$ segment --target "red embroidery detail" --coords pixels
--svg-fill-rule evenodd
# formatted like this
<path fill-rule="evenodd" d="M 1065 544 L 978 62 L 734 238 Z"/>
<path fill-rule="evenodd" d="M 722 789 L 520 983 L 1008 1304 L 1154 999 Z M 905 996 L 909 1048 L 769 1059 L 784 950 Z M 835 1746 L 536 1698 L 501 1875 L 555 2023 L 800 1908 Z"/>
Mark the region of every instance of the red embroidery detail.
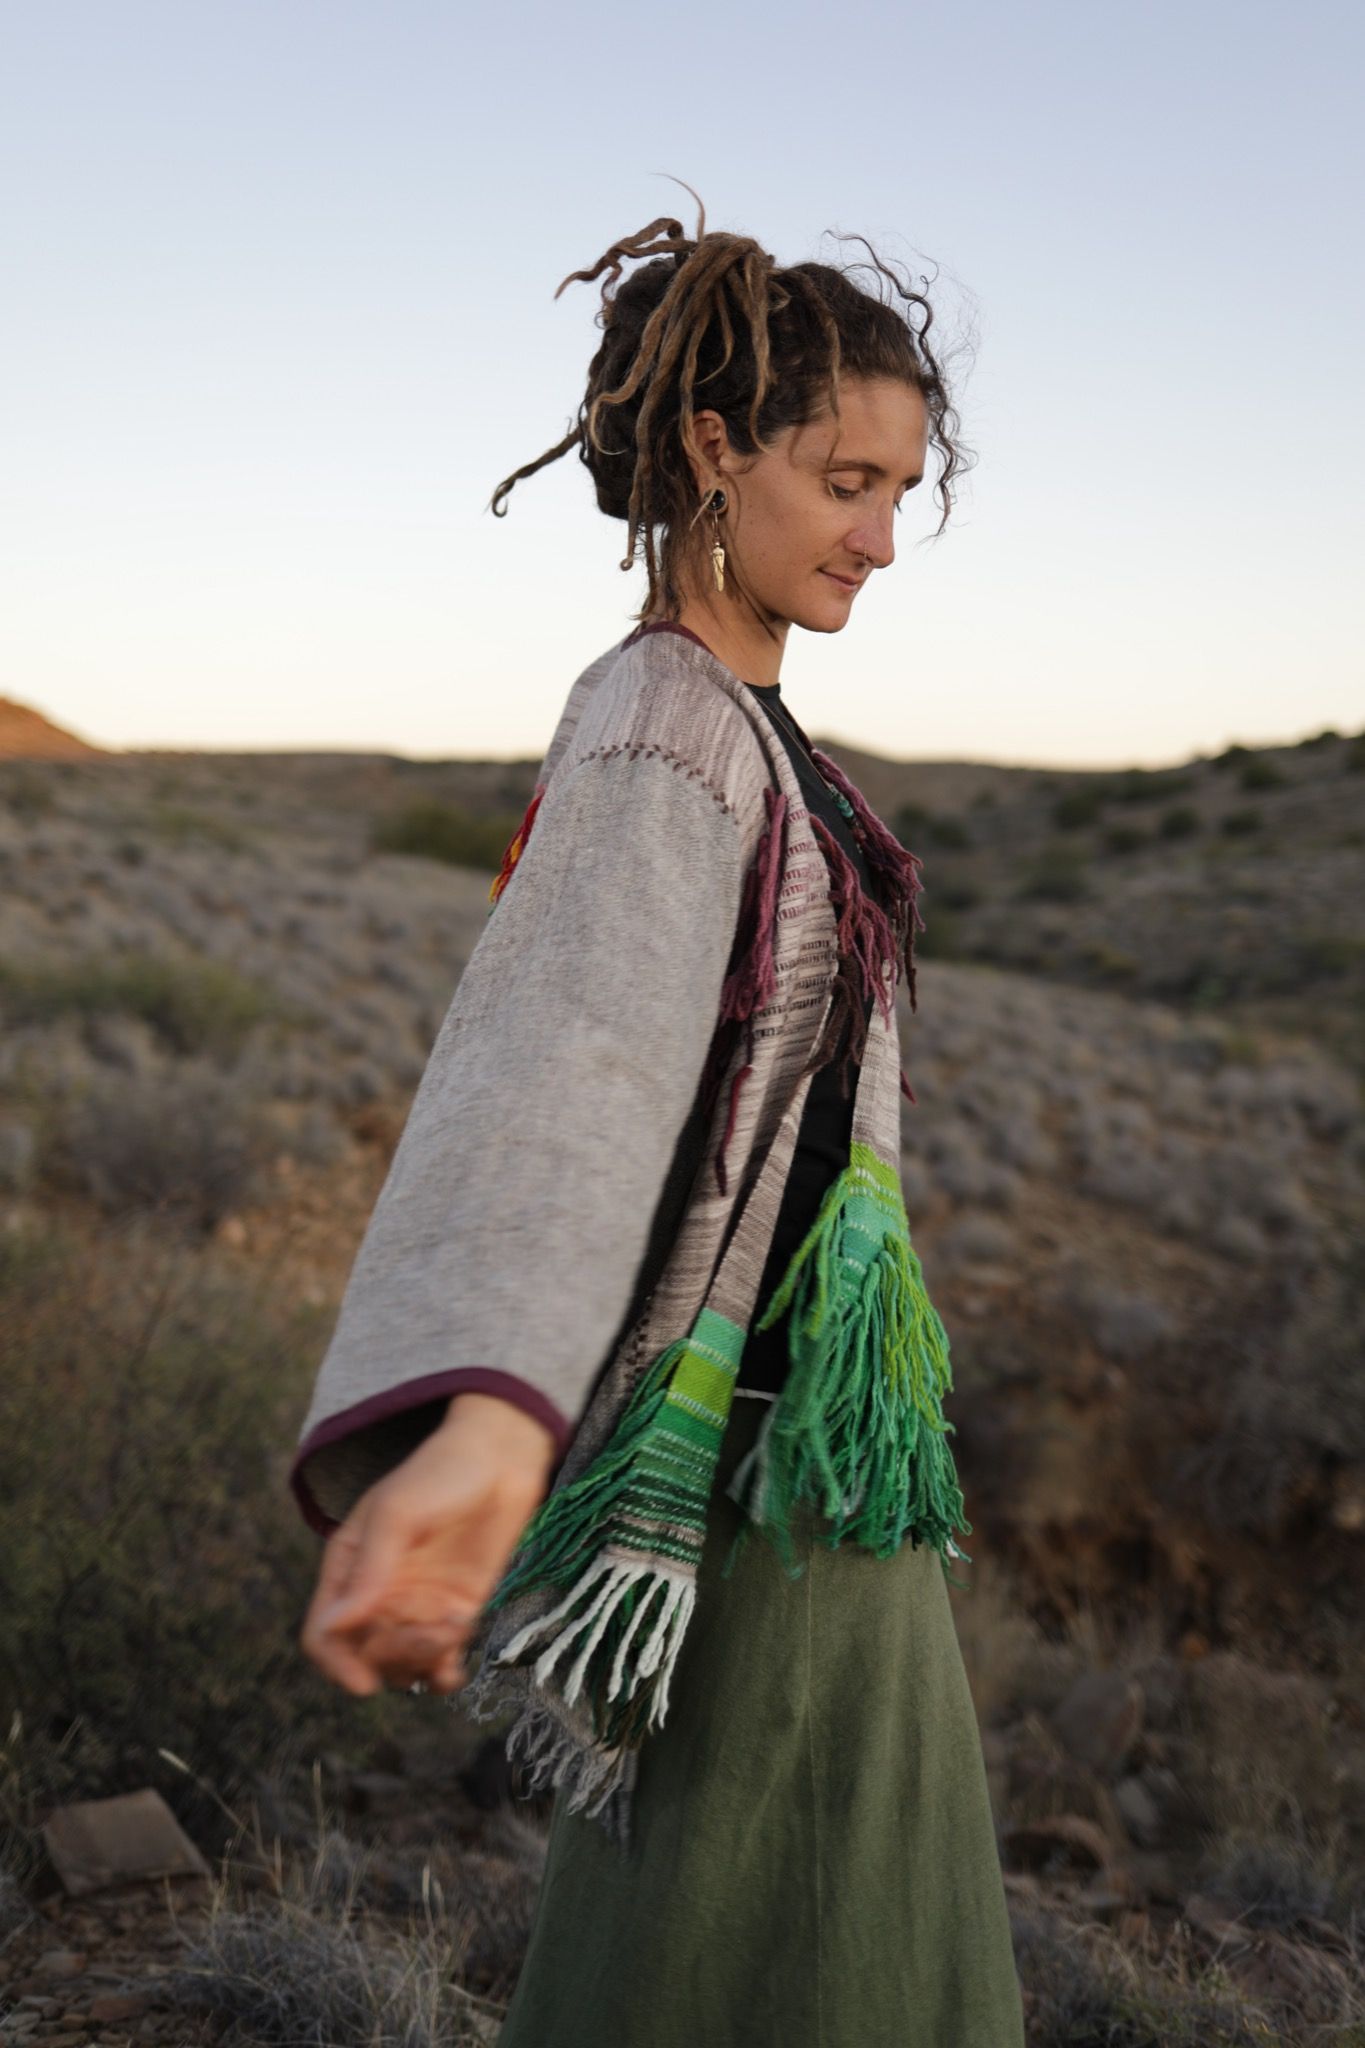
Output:
<path fill-rule="evenodd" d="M 529 804 L 519 827 L 505 850 L 500 868 L 490 889 L 489 898 L 491 902 L 496 903 L 515 869 L 531 833 L 536 815 L 545 792 L 545 786 L 537 788 Z"/>

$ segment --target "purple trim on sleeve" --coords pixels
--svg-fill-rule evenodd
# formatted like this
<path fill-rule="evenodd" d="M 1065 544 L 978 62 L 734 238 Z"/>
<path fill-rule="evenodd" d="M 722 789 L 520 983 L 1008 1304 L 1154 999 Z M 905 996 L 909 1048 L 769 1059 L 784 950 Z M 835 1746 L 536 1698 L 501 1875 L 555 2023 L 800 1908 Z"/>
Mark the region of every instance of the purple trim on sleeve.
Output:
<path fill-rule="evenodd" d="M 555 1462 L 549 1477 L 553 1480 L 573 1438 L 575 1426 L 541 1390 L 516 1376 L 494 1368 L 464 1367 L 419 1377 L 367 1398 L 319 1423 L 297 1448 L 287 1480 L 308 1526 L 323 1536 L 330 1536 L 340 1525 L 322 1510 L 300 1468 L 314 1452 L 359 1430 L 418 1406 L 473 1391 L 501 1397 L 547 1427 L 555 1439 Z"/>

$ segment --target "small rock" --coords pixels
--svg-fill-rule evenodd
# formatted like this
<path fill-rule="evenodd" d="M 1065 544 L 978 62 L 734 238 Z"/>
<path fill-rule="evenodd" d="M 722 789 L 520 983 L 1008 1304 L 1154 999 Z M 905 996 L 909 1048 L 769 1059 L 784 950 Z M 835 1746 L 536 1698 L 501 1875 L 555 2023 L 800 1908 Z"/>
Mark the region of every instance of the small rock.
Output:
<path fill-rule="evenodd" d="M 1069 1814 L 1016 1825 L 1005 1830 L 1002 1845 L 1005 1854 L 1025 1867 L 1045 1870 L 1056 1865 L 1095 1870 L 1108 1868 L 1111 1856 L 1111 1845 L 1099 1825 L 1085 1816 Z"/>
<path fill-rule="evenodd" d="M 135 1993 L 110 1993 L 102 1994 L 90 2002 L 86 2010 L 86 2019 L 97 2022 L 116 2021 L 138 2017 L 146 2011 L 148 2003 L 146 1994 Z"/>
<path fill-rule="evenodd" d="M 1145 1849 L 1157 1846 L 1162 1833 L 1162 1813 L 1142 1776 L 1131 1776 L 1121 1780 L 1115 1788 L 1115 1800 L 1125 1825 L 1132 1839 Z"/>
<path fill-rule="evenodd" d="M 1073 1683 L 1054 1712 L 1053 1723 L 1060 1738 L 1072 1755 L 1098 1771 L 1114 1774 L 1123 1767 L 1143 1726 L 1144 1700 L 1141 1688 L 1134 1680 L 1114 1671 L 1083 1672 Z"/>
<path fill-rule="evenodd" d="M 1111 1870 L 1106 1872 L 1100 1881 L 1090 1885 L 1075 1895 L 1073 1902 L 1076 1908 L 1097 1918 L 1113 1922 L 1131 1903 L 1131 1894 L 1121 1871 Z"/>
<path fill-rule="evenodd" d="M 59 1949 L 42 1952 L 33 1963 L 33 1975 L 45 1978 L 67 1978 L 79 1975 L 85 1971 L 88 1961 L 88 1955 L 82 1951 Z"/>

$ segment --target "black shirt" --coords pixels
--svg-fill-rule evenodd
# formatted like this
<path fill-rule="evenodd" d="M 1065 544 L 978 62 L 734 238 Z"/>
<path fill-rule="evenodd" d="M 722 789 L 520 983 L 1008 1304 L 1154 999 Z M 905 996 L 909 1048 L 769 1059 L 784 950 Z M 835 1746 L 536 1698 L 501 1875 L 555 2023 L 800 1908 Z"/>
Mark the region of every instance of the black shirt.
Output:
<path fill-rule="evenodd" d="M 813 1075 L 755 1308 L 755 1321 L 779 1284 L 792 1255 L 814 1221 L 829 1185 L 848 1164 L 856 1069 L 850 1070 L 848 1095 L 844 1096 L 840 1077 L 843 1049 L 842 1040 L 834 1058 Z M 750 686 L 783 740 L 811 814 L 828 826 L 856 868 L 862 888 L 871 893 L 871 881 L 863 852 L 837 802 L 798 739 L 787 728 L 791 715 L 780 697 L 780 684 L 761 688 Z M 737 1385 L 779 1391 L 787 1372 L 787 1316 L 762 1333 L 751 1329 L 741 1362 Z M 870 1017 L 873 996 L 865 1001 L 865 1013 Z M 775 700 L 781 705 L 775 716 L 771 708 Z"/>
<path fill-rule="evenodd" d="M 840 1074 L 844 1045 L 842 1040 L 832 1059 L 813 1076 L 754 1312 L 754 1319 L 765 1308 L 792 1255 L 814 1221 L 828 1187 L 848 1163 L 856 1070 L 850 1069 L 848 1093 L 844 1094 Z M 656 1209 L 632 1299 L 611 1352 L 633 1325 L 667 1261 L 704 1150 L 708 1121 L 698 1100 L 681 1132 Z M 826 824 L 853 863 L 863 889 L 872 891 L 864 854 L 836 800 L 790 726 L 796 724 L 780 695 L 780 686 L 749 686 L 785 746 L 810 812 Z M 786 1317 L 768 1332 L 749 1331 L 737 1385 L 778 1391 L 787 1371 Z M 698 638 L 683 627 L 661 623 L 636 630 L 673 630 Z M 867 997 L 864 1010 L 869 1019 L 874 998 Z"/>

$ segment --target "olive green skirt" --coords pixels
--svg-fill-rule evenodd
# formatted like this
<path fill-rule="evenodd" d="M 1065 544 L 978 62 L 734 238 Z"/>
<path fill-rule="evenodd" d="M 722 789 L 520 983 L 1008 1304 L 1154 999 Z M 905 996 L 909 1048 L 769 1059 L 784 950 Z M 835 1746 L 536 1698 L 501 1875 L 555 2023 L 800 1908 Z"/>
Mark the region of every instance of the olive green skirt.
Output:
<path fill-rule="evenodd" d="M 789 1578 L 768 1539 L 751 1533 L 726 1578 L 720 1574 L 743 1516 L 723 1490 L 767 1409 L 763 1400 L 736 1397 L 713 1490 L 697 1602 L 679 1655 L 666 1721 L 642 1746 L 627 1850 L 557 1799 L 527 1956 L 496 2048 L 904 2048 L 1023 2048 L 1023 2015 L 979 1734 L 939 1554 L 907 1542 L 888 1560 L 844 1542 L 834 1550 L 811 1539 L 819 1520 L 806 1508 L 795 1528 L 800 1578 Z"/>

